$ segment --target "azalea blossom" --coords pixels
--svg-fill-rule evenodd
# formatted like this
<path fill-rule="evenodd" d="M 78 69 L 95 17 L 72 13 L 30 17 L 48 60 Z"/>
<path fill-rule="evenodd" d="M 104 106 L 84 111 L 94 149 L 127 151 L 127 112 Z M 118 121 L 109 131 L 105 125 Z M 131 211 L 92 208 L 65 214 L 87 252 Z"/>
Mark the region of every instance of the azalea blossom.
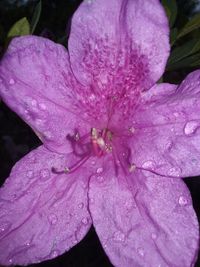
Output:
<path fill-rule="evenodd" d="M 198 251 L 199 235 L 198 222 L 192 204 L 190 194 L 182 178 L 200 174 L 200 105 L 200 71 L 192 72 L 179 86 L 171 84 L 156 84 L 164 71 L 170 48 L 168 22 L 164 11 L 158 0 L 90 0 L 82 3 L 73 17 L 67 50 L 62 46 L 42 37 L 30 36 L 15 38 L 11 43 L 0 64 L 0 98 L 33 129 L 43 144 L 16 163 L 0 192 L 0 263 L 4 265 L 25 265 L 39 262 L 54 258 L 68 250 L 82 240 L 93 224 L 100 241 L 113 266 L 120 267 L 187 267 L 194 266 Z"/>

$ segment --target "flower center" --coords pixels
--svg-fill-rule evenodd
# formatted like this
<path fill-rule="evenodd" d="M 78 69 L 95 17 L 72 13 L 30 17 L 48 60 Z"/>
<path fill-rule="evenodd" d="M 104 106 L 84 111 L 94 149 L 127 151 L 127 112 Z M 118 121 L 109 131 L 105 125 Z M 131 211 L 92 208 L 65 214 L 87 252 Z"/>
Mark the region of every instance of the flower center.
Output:
<path fill-rule="evenodd" d="M 92 128 L 91 131 L 91 137 L 92 147 L 94 155 L 100 157 L 106 152 L 112 152 L 112 142 L 113 134 L 110 130 L 106 129 L 106 128 L 100 131 L 99 132 L 96 128 Z"/>
<path fill-rule="evenodd" d="M 73 150 L 72 154 L 76 159 L 75 163 L 74 163 L 60 171 L 53 167 L 51 171 L 57 174 L 67 173 L 71 173 L 75 171 L 81 166 L 92 156 L 100 157 L 107 153 L 112 152 L 113 147 L 112 149 L 113 132 L 106 128 L 100 130 L 92 127 L 90 133 L 80 137 L 78 131 L 76 134 L 72 136 L 68 135 L 67 138 L 68 140 L 71 144 Z"/>

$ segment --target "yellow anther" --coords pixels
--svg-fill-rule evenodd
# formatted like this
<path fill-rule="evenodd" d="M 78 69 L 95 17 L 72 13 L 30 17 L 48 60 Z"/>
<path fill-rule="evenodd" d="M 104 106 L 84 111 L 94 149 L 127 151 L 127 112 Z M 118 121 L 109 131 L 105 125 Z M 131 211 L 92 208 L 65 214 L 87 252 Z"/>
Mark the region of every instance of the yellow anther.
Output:
<path fill-rule="evenodd" d="M 98 133 L 96 128 L 91 128 L 91 133 L 92 139 L 97 139 L 98 137 Z"/>
<path fill-rule="evenodd" d="M 129 172 L 133 172 L 136 168 L 135 164 L 131 164 L 129 167 Z"/>
<path fill-rule="evenodd" d="M 99 148 L 104 148 L 105 146 L 105 142 L 103 138 L 101 137 L 99 137 L 96 141 L 96 143 L 101 147 Z"/>
<path fill-rule="evenodd" d="M 70 171 L 71 170 L 67 167 L 64 168 L 64 173 L 69 173 Z"/>

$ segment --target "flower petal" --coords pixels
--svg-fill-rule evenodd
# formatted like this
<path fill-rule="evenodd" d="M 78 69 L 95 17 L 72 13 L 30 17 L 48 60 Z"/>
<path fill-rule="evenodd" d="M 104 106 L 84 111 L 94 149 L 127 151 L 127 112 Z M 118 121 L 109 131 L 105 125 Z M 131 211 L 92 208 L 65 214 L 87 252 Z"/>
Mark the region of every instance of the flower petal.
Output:
<path fill-rule="evenodd" d="M 63 253 L 68 250 L 76 244 L 85 236 L 91 225 L 91 220 L 87 208 L 87 177 L 89 177 L 86 169 L 83 170 L 85 178 L 78 172 L 68 175 L 64 174 L 54 174 L 50 168 L 55 167 L 62 170 L 66 164 L 66 159 L 66 157 L 50 152 L 43 146 L 42 146 L 31 152 L 17 163 L 13 169 L 10 176 L 0 190 L 0 264 L 7 265 L 13 265 L 17 264 L 22 265 L 38 262 L 53 258 Z M 67 160 L 71 160 L 68 155 Z"/>
<path fill-rule="evenodd" d="M 132 161 L 138 166 L 153 170 L 160 174 L 168 176 L 179 176 L 183 177 L 199 175 L 200 171 L 200 108 L 199 104 L 200 86 L 200 71 L 195 71 L 188 76 L 178 88 L 174 85 L 165 84 L 155 85 L 148 93 L 143 95 L 144 102 L 135 114 L 133 121 L 133 126 L 135 129 L 130 145 L 132 152 Z"/>
<path fill-rule="evenodd" d="M 67 50 L 62 46 L 42 37 L 27 36 L 23 37 L 15 38 L 11 43 L 0 65 L 0 95 L 5 103 L 28 123 L 47 147 L 58 152 L 68 153 L 71 149 L 71 143 L 65 138 L 68 134 L 73 135 L 75 131 L 80 131 L 79 127 L 87 131 L 87 123 L 85 118 L 83 118 L 83 114 L 88 115 L 83 112 L 80 104 L 76 100 L 76 92 L 82 90 L 80 85 L 75 79 L 70 69 Z"/>
<path fill-rule="evenodd" d="M 71 32 L 69 40 L 69 52 L 73 70 L 78 80 L 85 84 L 89 84 L 95 87 L 97 91 L 101 91 L 105 94 L 114 96 L 120 93 L 124 95 L 133 88 L 137 92 L 150 87 L 163 73 L 169 52 L 169 32 L 167 19 L 161 4 L 156 0 L 145 1 L 141 0 L 113 0 L 109 1 L 105 0 L 89 0 L 83 2 L 78 9 L 73 17 L 72 22 Z"/>
<path fill-rule="evenodd" d="M 90 198 L 89 206 L 94 226 L 104 248 L 114 266 L 139 267 L 149 267 L 158 266 L 167 267 L 171 266 L 176 267 L 188 267 L 193 266 L 197 255 L 198 249 L 199 234 L 198 229 L 198 222 L 192 206 L 190 194 L 184 183 L 181 179 L 164 178 L 150 173 L 137 170 L 132 175 L 132 177 L 126 177 L 131 179 L 131 185 L 124 182 L 125 177 L 119 174 L 117 178 L 111 169 L 102 175 L 101 183 L 93 176 L 90 182 L 89 198 Z"/>

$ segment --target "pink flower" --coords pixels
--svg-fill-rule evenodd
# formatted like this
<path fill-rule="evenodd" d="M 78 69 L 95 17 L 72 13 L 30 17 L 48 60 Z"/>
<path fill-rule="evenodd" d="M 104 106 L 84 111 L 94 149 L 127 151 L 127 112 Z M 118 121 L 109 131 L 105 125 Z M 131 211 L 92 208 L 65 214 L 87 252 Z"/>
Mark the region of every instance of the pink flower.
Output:
<path fill-rule="evenodd" d="M 0 263 L 5 265 L 16 264 L 24 265 L 53 258 L 65 252 L 83 239 L 93 223 L 102 245 L 114 266 L 125 267 L 186 267 L 193 266 L 196 259 L 199 237 L 198 224 L 189 192 L 181 178 L 200 174 L 200 108 L 199 104 L 200 92 L 200 71 L 192 72 L 180 86 L 169 84 L 154 84 L 162 76 L 169 53 L 168 23 L 164 12 L 158 0 L 94 0 L 83 2 L 73 17 L 68 49 L 43 38 L 31 36 L 17 38 L 12 41 L 1 63 L 0 70 L 0 96 L 6 104 L 28 123 L 42 141 L 43 145 L 34 150 L 18 162 L 12 170 L 10 176 L 0 190 Z"/>

